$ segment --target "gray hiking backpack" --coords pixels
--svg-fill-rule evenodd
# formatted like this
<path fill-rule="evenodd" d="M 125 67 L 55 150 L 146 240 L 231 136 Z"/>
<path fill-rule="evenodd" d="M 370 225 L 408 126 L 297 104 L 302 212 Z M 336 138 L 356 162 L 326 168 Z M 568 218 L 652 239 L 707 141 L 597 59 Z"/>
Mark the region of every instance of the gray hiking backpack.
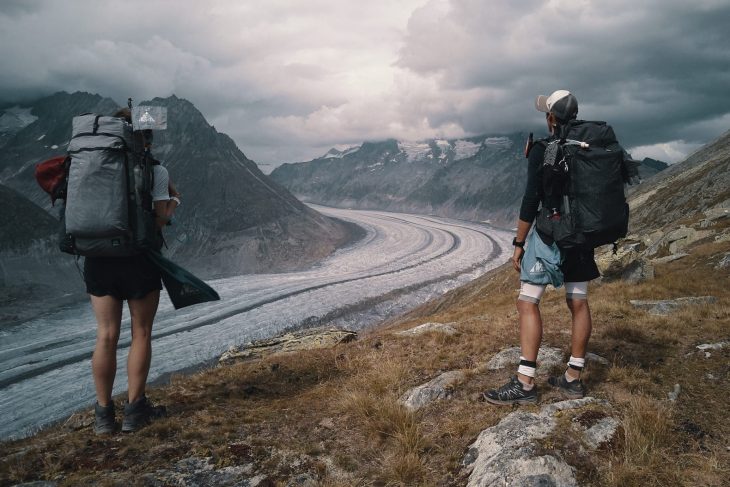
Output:
<path fill-rule="evenodd" d="M 70 162 L 68 168 L 66 200 L 62 218 L 63 228 L 60 246 L 62 251 L 76 255 L 121 257 L 138 254 L 150 249 L 160 249 L 161 238 L 156 226 L 151 194 L 153 183 L 153 159 L 143 152 L 142 147 L 135 147 L 132 125 L 122 118 L 87 114 L 73 118 L 72 137 L 68 147 Z"/>

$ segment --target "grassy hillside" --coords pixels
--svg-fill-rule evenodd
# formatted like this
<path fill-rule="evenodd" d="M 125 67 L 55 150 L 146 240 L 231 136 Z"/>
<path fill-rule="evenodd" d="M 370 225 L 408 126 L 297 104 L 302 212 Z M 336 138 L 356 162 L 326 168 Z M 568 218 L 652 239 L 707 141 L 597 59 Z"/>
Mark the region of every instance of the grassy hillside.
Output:
<path fill-rule="evenodd" d="M 482 390 L 501 384 L 513 370 L 488 372 L 483 365 L 502 348 L 518 344 L 515 304 L 518 275 L 504 265 L 489 275 L 334 349 L 291 353 L 171 378 L 171 384 L 151 390 L 152 399 L 169 407 L 170 416 L 133 435 L 95 437 L 88 426 L 73 432 L 59 426 L 43 432 L 36 437 L 3 445 L 0 478 L 2 485 L 39 479 L 54 480 L 61 485 L 153 485 L 181 459 L 200 458 L 221 472 L 247 465 L 251 476 L 258 475 L 259 485 L 287 485 L 294 478 L 307 478 L 314 485 L 464 485 L 458 470 L 467 447 L 483 429 L 495 424 L 513 408 L 489 406 L 478 399 Z M 656 279 L 633 286 L 618 282 L 592 286 L 590 302 L 594 318 L 594 332 L 589 349 L 611 361 L 609 366 L 592 365 L 584 375 L 590 395 L 607 400 L 623 422 L 617 436 L 595 454 L 586 454 L 572 438 L 557 434 L 542 443 L 544 448 L 562 457 L 577 469 L 580 485 L 726 485 L 730 461 L 727 398 L 730 394 L 730 349 L 713 350 L 708 357 L 695 346 L 730 339 L 730 294 L 728 269 L 715 269 L 719 257 L 730 251 L 730 242 L 703 241 L 692 247 L 690 256 L 656 267 Z M 450 400 L 436 402 L 413 414 L 397 401 L 407 389 L 423 383 L 442 372 L 457 369 L 465 371 L 468 379 L 454 390 Z M 569 320 L 561 290 L 547 293 L 542 305 L 545 327 L 544 343 L 568 350 Z M 716 295 L 716 304 L 689 307 L 668 316 L 653 316 L 632 307 L 628 300 Z M 407 338 L 394 335 L 394 331 L 433 321 L 452 324 L 459 332 L 451 337 L 436 333 Z M 541 387 L 541 405 L 558 400 L 557 393 Z M 675 403 L 666 399 L 677 383 L 682 389 Z"/>

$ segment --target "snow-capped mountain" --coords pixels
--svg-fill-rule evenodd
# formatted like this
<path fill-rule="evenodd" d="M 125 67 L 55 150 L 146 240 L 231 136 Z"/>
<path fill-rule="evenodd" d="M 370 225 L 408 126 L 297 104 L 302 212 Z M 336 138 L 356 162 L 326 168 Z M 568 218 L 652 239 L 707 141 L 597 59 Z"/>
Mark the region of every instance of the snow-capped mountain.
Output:
<path fill-rule="evenodd" d="M 523 190 L 526 164 L 522 149 L 526 134 L 472 137 L 460 139 L 434 139 L 423 141 L 397 141 L 393 139 L 379 142 L 368 142 L 344 151 L 333 149 L 323 156 L 308 162 L 281 165 L 270 176 L 303 200 L 336 206 L 420 212 L 474 219 L 490 219 L 505 222 L 516 215 L 515 207 Z"/>
<path fill-rule="evenodd" d="M 525 184 L 527 164 L 523 151 L 527 134 L 516 133 L 507 135 L 487 135 L 458 139 L 433 139 L 422 141 L 397 141 L 392 139 L 379 142 L 369 142 L 344 150 L 333 149 L 323 156 L 308 162 L 280 165 L 270 176 L 303 200 L 332 206 L 426 213 L 475 220 L 485 220 L 504 225 L 514 225 Z M 648 178 L 667 166 L 657 160 L 641 164 L 642 177 Z"/>

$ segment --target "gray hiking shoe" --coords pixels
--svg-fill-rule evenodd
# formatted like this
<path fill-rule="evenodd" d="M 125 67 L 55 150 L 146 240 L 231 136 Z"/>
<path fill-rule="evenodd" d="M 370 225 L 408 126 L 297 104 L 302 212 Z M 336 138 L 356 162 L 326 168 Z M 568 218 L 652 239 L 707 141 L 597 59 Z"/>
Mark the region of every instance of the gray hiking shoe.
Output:
<path fill-rule="evenodd" d="M 498 389 L 488 390 L 482 394 L 483 399 L 490 403 L 498 405 L 527 404 L 536 404 L 538 397 L 536 384 L 530 391 L 524 390 L 521 382 L 514 375 L 509 381 Z"/>
<path fill-rule="evenodd" d="M 568 382 L 563 373 L 557 376 L 552 376 L 547 380 L 551 386 L 558 388 L 563 395 L 571 399 L 583 398 L 585 395 L 585 388 L 581 380 L 577 379 L 573 381 Z"/>
<path fill-rule="evenodd" d="M 127 433 L 136 431 L 147 425 L 153 420 L 166 416 L 166 408 L 163 406 L 155 406 L 144 396 L 143 396 L 132 403 L 128 403 L 124 408 L 124 417 L 122 425 L 122 432 Z"/>
<path fill-rule="evenodd" d="M 109 406 L 101 407 L 97 401 L 95 404 L 95 410 L 94 433 L 98 435 L 115 433 L 114 432 L 116 428 L 114 403 L 110 402 Z"/>

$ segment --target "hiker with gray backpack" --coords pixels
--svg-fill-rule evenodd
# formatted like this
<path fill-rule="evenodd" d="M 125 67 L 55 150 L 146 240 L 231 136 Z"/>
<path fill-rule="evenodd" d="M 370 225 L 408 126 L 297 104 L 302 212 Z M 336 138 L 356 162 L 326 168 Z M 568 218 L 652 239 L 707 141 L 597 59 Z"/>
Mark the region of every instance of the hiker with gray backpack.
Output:
<path fill-rule="evenodd" d="M 154 131 L 167 129 L 166 107 L 143 106 L 133 107 L 129 99 L 128 106 L 111 117 L 88 113 L 75 117 L 72 122 L 72 135 L 66 155 L 53 157 L 36 165 L 35 177 L 40 187 L 50 195 L 52 204 L 62 199 L 59 247 L 62 252 L 85 257 L 83 276 L 97 322 L 97 338 L 92 360 L 92 369 L 96 391 L 94 431 L 99 435 L 116 431 L 114 403 L 111 398 L 116 369 L 116 354 L 121 325 L 123 301 L 127 301 L 131 317 L 131 343 L 127 361 L 128 397 L 121 428 L 122 432 L 133 432 L 165 413 L 163 407 L 152 405 L 145 395 L 145 386 L 151 363 L 151 333 L 163 283 L 174 309 L 220 299 L 215 290 L 183 268 L 162 256 L 160 250 L 163 244 L 161 228 L 170 224 L 173 213 L 180 204 L 180 194 L 170 180 L 168 172 L 150 153 Z"/>
<path fill-rule="evenodd" d="M 144 250 L 159 250 L 162 244 L 160 229 L 169 221 L 180 202 L 180 195 L 170 180 L 168 171 L 151 157 L 149 150 L 152 140 L 152 130 L 133 130 L 131 109 L 122 109 L 112 117 L 88 114 L 74 117 L 72 137 L 68 150 L 69 163 L 63 234 L 60 247 L 66 252 L 84 256 L 84 279 L 97 322 L 97 338 L 92 360 L 92 369 L 96 392 L 94 432 L 98 434 L 113 433 L 116 428 L 112 391 L 117 365 L 116 353 L 121 324 L 123 302 L 127 301 L 131 319 L 131 341 L 127 363 L 128 387 L 128 402 L 124 408 L 122 432 L 134 432 L 153 418 L 164 414 L 164 408 L 150 403 L 144 392 L 151 361 L 151 333 L 162 287 L 160 271 Z"/>
<path fill-rule="evenodd" d="M 611 127 L 605 123 L 577 120 L 578 100 L 568 90 L 558 90 L 547 96 L 538 96 L 535 103 L 537 110 L 544 112 L 551 137 L 533 142 L 531 133 L 525 151 L 528 162 L 527 183 L 520 210 L 511 263 L 520 274 L 521 285 L 517 306 L 519 316 L 521 355 L 516 375 L 501 387 L 483 392 L 482 398 L 489 403 L 503 405 L 536 403 L 539 395 L 535 381 L 538 352 L 542 338 L 542 323 L 539 304 L 548 283 L 559 289 L 564 283 L 566 302 L 572 318 L 571 353 L 565 372 L 549 379 L 549 384 L 569 398 L 582 398 L 585 394 L 585 386 L 581 380 L 592 323 L 588 299 L 588 282 L 600 276 L 594 257 L 594 248 L 615 242 L 627 234 L 629 210 L 624 193 L 625 184 L 638 181 L 637 163 L 633 161 L 618 143 Z"/>

